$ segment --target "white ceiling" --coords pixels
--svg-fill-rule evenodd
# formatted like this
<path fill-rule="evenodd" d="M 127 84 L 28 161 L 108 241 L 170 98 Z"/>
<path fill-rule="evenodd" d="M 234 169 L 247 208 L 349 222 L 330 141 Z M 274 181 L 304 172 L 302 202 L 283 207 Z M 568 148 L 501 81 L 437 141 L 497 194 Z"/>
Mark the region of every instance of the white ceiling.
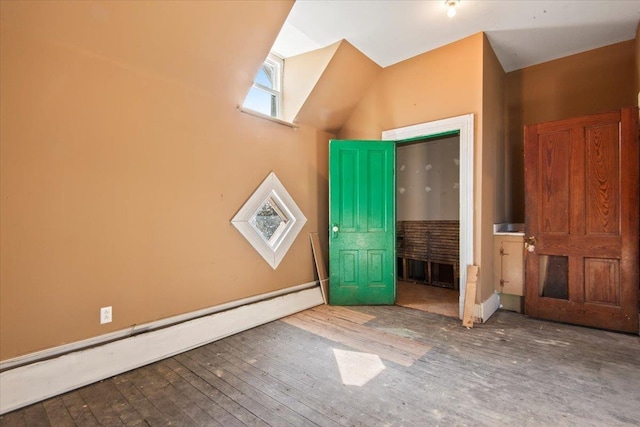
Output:
<path fill-rule="evenodd" d="M 448 18 L 444 0 L 298 0 L 294 5 L 272 49 L 285 58 L 327 46 L 342 39 L 347 40 L 380 66 L 385 67 L 482 31 L 486 33 L 502 65 L 506 72 L 599 47 L 634 38 L 640 17 L 640 0 L 551 0 L 463 0 L 458 4 L 456 17 Z"/>

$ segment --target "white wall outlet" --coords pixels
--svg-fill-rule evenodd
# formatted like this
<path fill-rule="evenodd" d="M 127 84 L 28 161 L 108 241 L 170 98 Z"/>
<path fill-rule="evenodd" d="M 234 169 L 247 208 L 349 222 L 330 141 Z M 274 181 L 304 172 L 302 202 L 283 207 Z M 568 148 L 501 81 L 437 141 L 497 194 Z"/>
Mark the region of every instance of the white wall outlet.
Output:
<path fill-rule="evenodd" d="M 103 324 L 112 322 L 112 308 L 113 307 L 110 306 L 106 307 L 102 307 L 100 310 L 100 324 Z"/>

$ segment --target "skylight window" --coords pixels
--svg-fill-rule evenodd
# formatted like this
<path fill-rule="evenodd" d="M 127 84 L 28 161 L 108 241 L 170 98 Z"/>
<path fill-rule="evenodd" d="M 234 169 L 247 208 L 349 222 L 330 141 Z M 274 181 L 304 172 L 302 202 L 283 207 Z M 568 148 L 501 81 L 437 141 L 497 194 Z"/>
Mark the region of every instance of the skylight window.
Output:
<path fill-rule="evenodd" d="M 270 53 L 255 77 L 254 82 L 244 102 L 243 107 L 274 118 L 282 119 L 282 83 L 283 59 L 274 54 Z"/>

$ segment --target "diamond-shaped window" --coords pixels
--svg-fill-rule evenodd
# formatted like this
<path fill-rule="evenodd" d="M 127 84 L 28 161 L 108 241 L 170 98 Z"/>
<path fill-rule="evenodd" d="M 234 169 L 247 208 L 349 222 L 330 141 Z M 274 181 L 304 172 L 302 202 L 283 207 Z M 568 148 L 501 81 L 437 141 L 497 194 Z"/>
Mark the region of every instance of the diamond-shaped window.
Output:
<path fill-rule="evenodd" d="M 277 203 L 270 196 L 256 212 L 249 222 L 251 223 L 258 233 L 260 233 L 270 246 L 274 246 L 278 239 L 283 233 L 289 221 L 289 220 L 279 207 Z"/>
<path fill-rule="evenodd" d="M 291 245 L 306 222 L 306 218 L 273 172 L 268 176 L 233 218 L 231 222 L 267 262 L 275 269 L 283 258 Z"/>

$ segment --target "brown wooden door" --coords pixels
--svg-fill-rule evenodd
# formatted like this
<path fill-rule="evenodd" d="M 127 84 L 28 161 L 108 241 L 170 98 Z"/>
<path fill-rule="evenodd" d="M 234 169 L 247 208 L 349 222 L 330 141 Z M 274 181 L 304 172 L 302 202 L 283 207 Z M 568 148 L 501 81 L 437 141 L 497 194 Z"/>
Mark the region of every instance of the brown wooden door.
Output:
<path fill-rule="evenodd" d="M 531 239 L 526 253 L 525 294 L 525 313 L 534 317 L 607 329 L 632 332 L 638 332 L 638 243 L 639 235 L 638 202 L 639 158 L 638 141 L 638 109 L 634 107 L 614 112 L 534 125 L 525 127 L 525 213 L 526 217 L 525 240 Z"/>

